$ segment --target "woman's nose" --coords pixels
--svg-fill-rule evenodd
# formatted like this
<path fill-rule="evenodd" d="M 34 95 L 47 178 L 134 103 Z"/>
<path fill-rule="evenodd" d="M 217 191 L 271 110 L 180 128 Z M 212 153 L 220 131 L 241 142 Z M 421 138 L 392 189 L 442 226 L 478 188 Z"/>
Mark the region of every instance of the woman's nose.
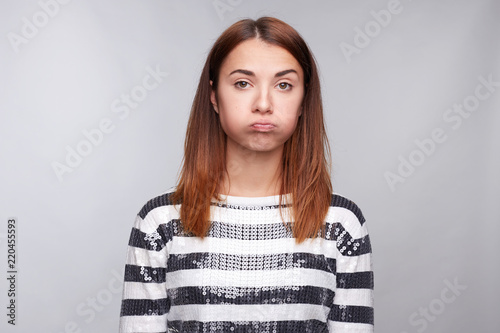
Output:
<path fill-rule="evenodd" d="M 257 94 L 254 109 L 254 111 L 259 112 L 272 112 L 272 106 L 271 95 L 268 89 L 267 88 L 263 88 L 258 91 L 258 96 Z"/>

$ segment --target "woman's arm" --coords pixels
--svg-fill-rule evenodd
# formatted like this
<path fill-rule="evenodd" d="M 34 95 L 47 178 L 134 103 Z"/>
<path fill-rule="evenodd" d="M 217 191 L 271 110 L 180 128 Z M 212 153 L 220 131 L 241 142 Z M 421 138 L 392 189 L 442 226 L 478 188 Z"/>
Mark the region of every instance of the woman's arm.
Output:
<path fill-rule="evenodd" d="M 143 208 L 137 217 L 131 232 L 128 248 L 124 280 L 123 294 L 120 317 L 120 333 L 153 332 L 167 332 L 167 324 L 166 315 L 170 306 L 166 293 L 165 280 L 167 258 L 166 245 L 168 238 L 165 225 L 156 223 L 153 212 Z"/>
<path fill-rule="evenodd" d="M 364 217 L 359 209 L 354 203 L 351 202 L 343 208 L 337 207 L 341 212 L 339 220 L 335 225 L 333 230 L 336 240 L 337 255 L 336 260 L 336 288 L 333 307 L 329 317 L 329 324 L 330 332 L 370 333 L 374 330 L 373 287 L 372 253 L 370 240 Z"/>

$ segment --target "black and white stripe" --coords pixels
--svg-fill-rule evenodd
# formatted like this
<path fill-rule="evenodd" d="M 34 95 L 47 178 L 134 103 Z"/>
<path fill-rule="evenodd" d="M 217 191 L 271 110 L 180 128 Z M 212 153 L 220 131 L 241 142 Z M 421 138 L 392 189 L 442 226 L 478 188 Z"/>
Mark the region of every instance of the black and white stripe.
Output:
<path fill-rule="evenodd" d="M 202 240 L 184 232 L 179 217 L 179 205 L 174 206 L 169 192 L 147 202 L 140 211 L 131 233 L 125 273 L 120 332 L 351 332 L 373 332 L 373 273 L 371 267 L 371 243 L 361 211 L 353 202 L 337 194 L 332 195 L 331 206 L 325 222 L 325 226 L 319 237 L 296 245 L 291 229 L 293 222 L 283 223 L 280 218 L 278 197 L 246 198 L 227 197 L 226 202 L 212 205 L 213 222 L 207 236 Z"/>
<path fill-rule="evenodd" d="M 229 322 L 214 321 L 210 322 L 190 321 L 173 321 L 168 323 L 168 327 L 171 332 L 181 332 L 185 333 L 192 332 L 215 332 L 248 333 L 271 332 L 302 333 L 321 333 L 328 332 L 328 328 L 325 322 L 317 320 L 295 321 L 291 320 L 289 321 L 275 321 L 261 322 L 257 321 Z"/>

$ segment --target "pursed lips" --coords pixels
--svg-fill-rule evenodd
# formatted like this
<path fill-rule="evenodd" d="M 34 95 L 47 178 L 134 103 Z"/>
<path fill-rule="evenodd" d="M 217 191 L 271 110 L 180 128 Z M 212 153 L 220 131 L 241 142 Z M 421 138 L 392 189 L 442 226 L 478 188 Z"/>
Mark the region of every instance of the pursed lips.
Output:
<path fill-rule="evenodd" d="M 251 124 L 250 127 L 255 130 L 262 132 L 265 132 L 273 130 L 276 126 L 275 124 L 268 122 L 258 122 Z"/>

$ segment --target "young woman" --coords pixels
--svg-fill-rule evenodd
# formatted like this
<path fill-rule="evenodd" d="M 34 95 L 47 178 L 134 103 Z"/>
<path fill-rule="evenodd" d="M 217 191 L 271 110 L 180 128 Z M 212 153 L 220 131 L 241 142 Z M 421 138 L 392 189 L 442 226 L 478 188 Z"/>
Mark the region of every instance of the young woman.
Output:
<path fill-rule="evenodd" d="M 176 187 L 146 203 L 138 215 L 130 237 L 126 267 L 120 326 L 120 332 L 373 332 L 373 279 L 370 242 L 362 212 L 352 201 L 332 192 L 329 167 L 329 150 L 323 119 L 320 85 L 314 58 L 301 36 L 290 26 L 275 18 L 263 17 L 257 20 L 245 19 L 234 24 L 222 33 L 212 48 L 203 69 L 188 124 L 183 167 Z"/>

